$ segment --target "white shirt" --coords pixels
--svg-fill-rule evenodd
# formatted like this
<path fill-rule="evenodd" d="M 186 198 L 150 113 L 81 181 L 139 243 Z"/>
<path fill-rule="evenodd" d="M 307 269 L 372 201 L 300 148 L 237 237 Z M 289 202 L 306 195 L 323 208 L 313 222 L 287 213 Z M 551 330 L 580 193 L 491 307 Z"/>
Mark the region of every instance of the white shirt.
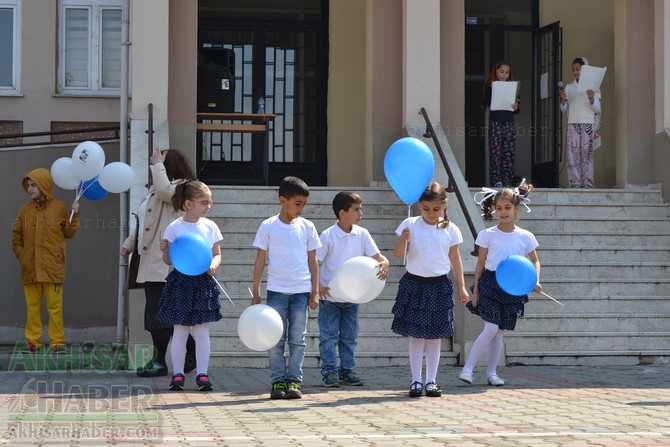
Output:
<path fill-rule="evenodd" d="M 308 252 L 318 249 L 321 245 L 316 228 L 312 222 L 306 219 L 299 217 L 289 224 L 282 223 L 278 214 L 263 221 L 259 227 L 252 246 L 266 251 L 268 264 L 267 275 L 267 290 L 289 294 L 312 292 L 311 275 L 308 264 Z"/>
<path fill-rule="evenodd" d="M 207 218 L 201 218 L 196 222 L 185 222 L 181 216 L 168 225 L 165 231 L 164 238 L 171 242 L 172 242 L 179 236 L 188 233 L 195 233 L 202 236 L 212 245 L 221 241 L 223 238 L 219 228 L 213 221 Z"/>
<path fill-rule="evenodd" d="M 337 223 L 321 233 L 320 238 L 322 245 L 317 251 L 317 258 L 322 264 L 320 271 L 320 285 L 328 286 L 335 273 L 345 261 L 357 256 L 374 256 L 380 252 L 368 230 L 357 225 L 353 225 L 351 231 L 347 234 Z M 331 296 L 327 298 L 328 301 L 337 302 L 342 302 L 346 301 Z"/>
<path fill-rule="evenodd" d="M 497 226 L 493 226 L 484 230 L 480 231 L 476 239 L 475 244 L 488 250 L 485 264 L 485 268 L 490 271 L 495 271 L 499 263 L 510 255 L 519 255 L 524 256 L 536 249 L 539 245 L 534 235 L 530 232 L 517 226 L 513 232 L 509 233 L 499 230 Z"/>
<path fill-rule="evenodd" d="M 446 228 L 439 227 L 425 223 L 421 216 L 406 218 L 395 231 L 399 237 L 405 228 L 410 228 L 410 237 L 408 245 L 406 261 L 406 268 L 409 273 L 424 277 L 434 277 L 448 274 L 451 270 L 449 254 L 450 248 L 463 242 L 461 231 L 456 225 L 450 222 Z"/>

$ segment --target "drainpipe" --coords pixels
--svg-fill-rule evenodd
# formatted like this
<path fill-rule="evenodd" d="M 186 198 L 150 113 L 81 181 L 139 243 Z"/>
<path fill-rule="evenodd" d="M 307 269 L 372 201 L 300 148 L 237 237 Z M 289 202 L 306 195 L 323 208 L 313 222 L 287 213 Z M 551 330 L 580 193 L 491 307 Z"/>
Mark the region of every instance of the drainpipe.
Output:
<path fill-rule="evenodd" d="M 124 0 L 122 9 L 121 38 L 121 69 L 120 92 L 120 150 L 119 154 L 120 162 L 127 163 L 129 158 L 128 137 L 128 105 L 129 89 L 128 85 L 129 79 L 129 48 L 130 44 L 129 37 L 129 16 L 130 0 Z M 126 286 L 127 264 L 127 257 L 119 257 L 117 312 L 116 348 L 125 344 L 125 306 L 127 291 Z M 129 198 L 129 190 L 120 194 L 120 238 L 119 247 L 123 244 L 128 234 L 129 212 L 128 208 Z"/>

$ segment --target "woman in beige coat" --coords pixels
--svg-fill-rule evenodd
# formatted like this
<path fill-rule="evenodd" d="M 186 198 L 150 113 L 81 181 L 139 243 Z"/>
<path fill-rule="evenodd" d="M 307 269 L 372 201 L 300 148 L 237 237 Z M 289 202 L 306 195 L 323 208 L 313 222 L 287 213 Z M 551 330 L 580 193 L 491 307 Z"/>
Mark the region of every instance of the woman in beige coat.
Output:
<path fill-rule="evenodd" d="M 155 317 L 169 268 L 163 261 L 160 243 L 166 227 L 180 215 L 173 210 L 172 199 L 177 184 L 196 177 L 190 162 L 183 153 L 175 149 L 155 150 L 150 158 L 152 183 L 144 199 L 139 205 L 136 216 L 138 220 L 137 230 L 133 231 L 121 246 L 121 255 L 126 256 L 131 253 L 135 256 L 139 256 L 139 265 L 136 282 L 143 285 L 146 299 L 144 318 L 145 330 L 150 331 L 155 351 L 154 359 L 145 366 L 138 368 L 137 375 L 141 377 L 167 376 L 167 369 L 165 357 L 173 329 L 173 325 L 164 325 L 156 321 Z M 185 365 L 185 373 L 195 369 L 195 340 L 189 335 Z"/>

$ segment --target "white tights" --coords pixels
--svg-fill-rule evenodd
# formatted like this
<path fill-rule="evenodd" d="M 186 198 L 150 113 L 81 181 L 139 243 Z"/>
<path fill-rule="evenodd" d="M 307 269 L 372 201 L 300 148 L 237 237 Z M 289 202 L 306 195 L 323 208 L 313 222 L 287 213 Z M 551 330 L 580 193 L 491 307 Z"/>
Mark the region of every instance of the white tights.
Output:
<path fill-rule="evenodd" d="M 485 322 L 484 328 L 473 344 L 470 354 L 462 371 L 472 374 L 473 370 L 479 359 L 488 347 L 487 378 L 497 374 L 497 365 L 501 355 L 503 346 L 503 337 L 504 331 L 499 329 L 497 325 L 489 322 Z"/>
<path fill-rule="evenodd" d="M 426 383 L 435 382 L 441 353 L 441 339 L 426 339 L 409 337 L 409 356 L 412 378 L 412 382 L 417 382 L 422 383 L 422 370 L 424 350 L 425 348 L 426 364 Z"/>
<path fill-rule="evenodd" d="M 192 334 L 195 340 L 196 352 L 197 374 L 207 374 L 210 352 L 209 322 L 193 326 Z M 184 373 L 184 366 L 186 351 L 186 344 L 189 333 L 189 326 L 175 325 L 172 338 L 171 349 L 171 353 L 173 368 L 173 374 Z"/>

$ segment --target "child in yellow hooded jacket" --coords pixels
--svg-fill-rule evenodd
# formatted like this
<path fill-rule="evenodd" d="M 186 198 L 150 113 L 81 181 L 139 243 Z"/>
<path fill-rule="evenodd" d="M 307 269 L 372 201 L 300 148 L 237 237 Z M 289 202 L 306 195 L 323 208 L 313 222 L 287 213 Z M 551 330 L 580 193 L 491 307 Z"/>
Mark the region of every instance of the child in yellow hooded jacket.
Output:
<path fill-rule="evenodd" d="M 22 180 L 22 185 L 31 200 L 21 206 L 13 226 L 13 235 L 12 246 L 21 268 L 20 280 L 23 285 L 27 308 L 25 333 L 27 350 L 35 353 L 41 348 L 43 327 L 41 317 L 42 296 L 45 297 L 49 317 L 48 332 L 50 349 L 54 352 L 64 352 L 66 341 L 63 320 L 63 284 L 65 280 L 65 268 L 66 240 L 74 237 L 79 226 L 79 203 L 75 200 L 72 205 L 72 220 L 64 202 L 53 197 L 52 189 L 53 181 L 49 171 L 41 167 L 29 172 Z"/>

